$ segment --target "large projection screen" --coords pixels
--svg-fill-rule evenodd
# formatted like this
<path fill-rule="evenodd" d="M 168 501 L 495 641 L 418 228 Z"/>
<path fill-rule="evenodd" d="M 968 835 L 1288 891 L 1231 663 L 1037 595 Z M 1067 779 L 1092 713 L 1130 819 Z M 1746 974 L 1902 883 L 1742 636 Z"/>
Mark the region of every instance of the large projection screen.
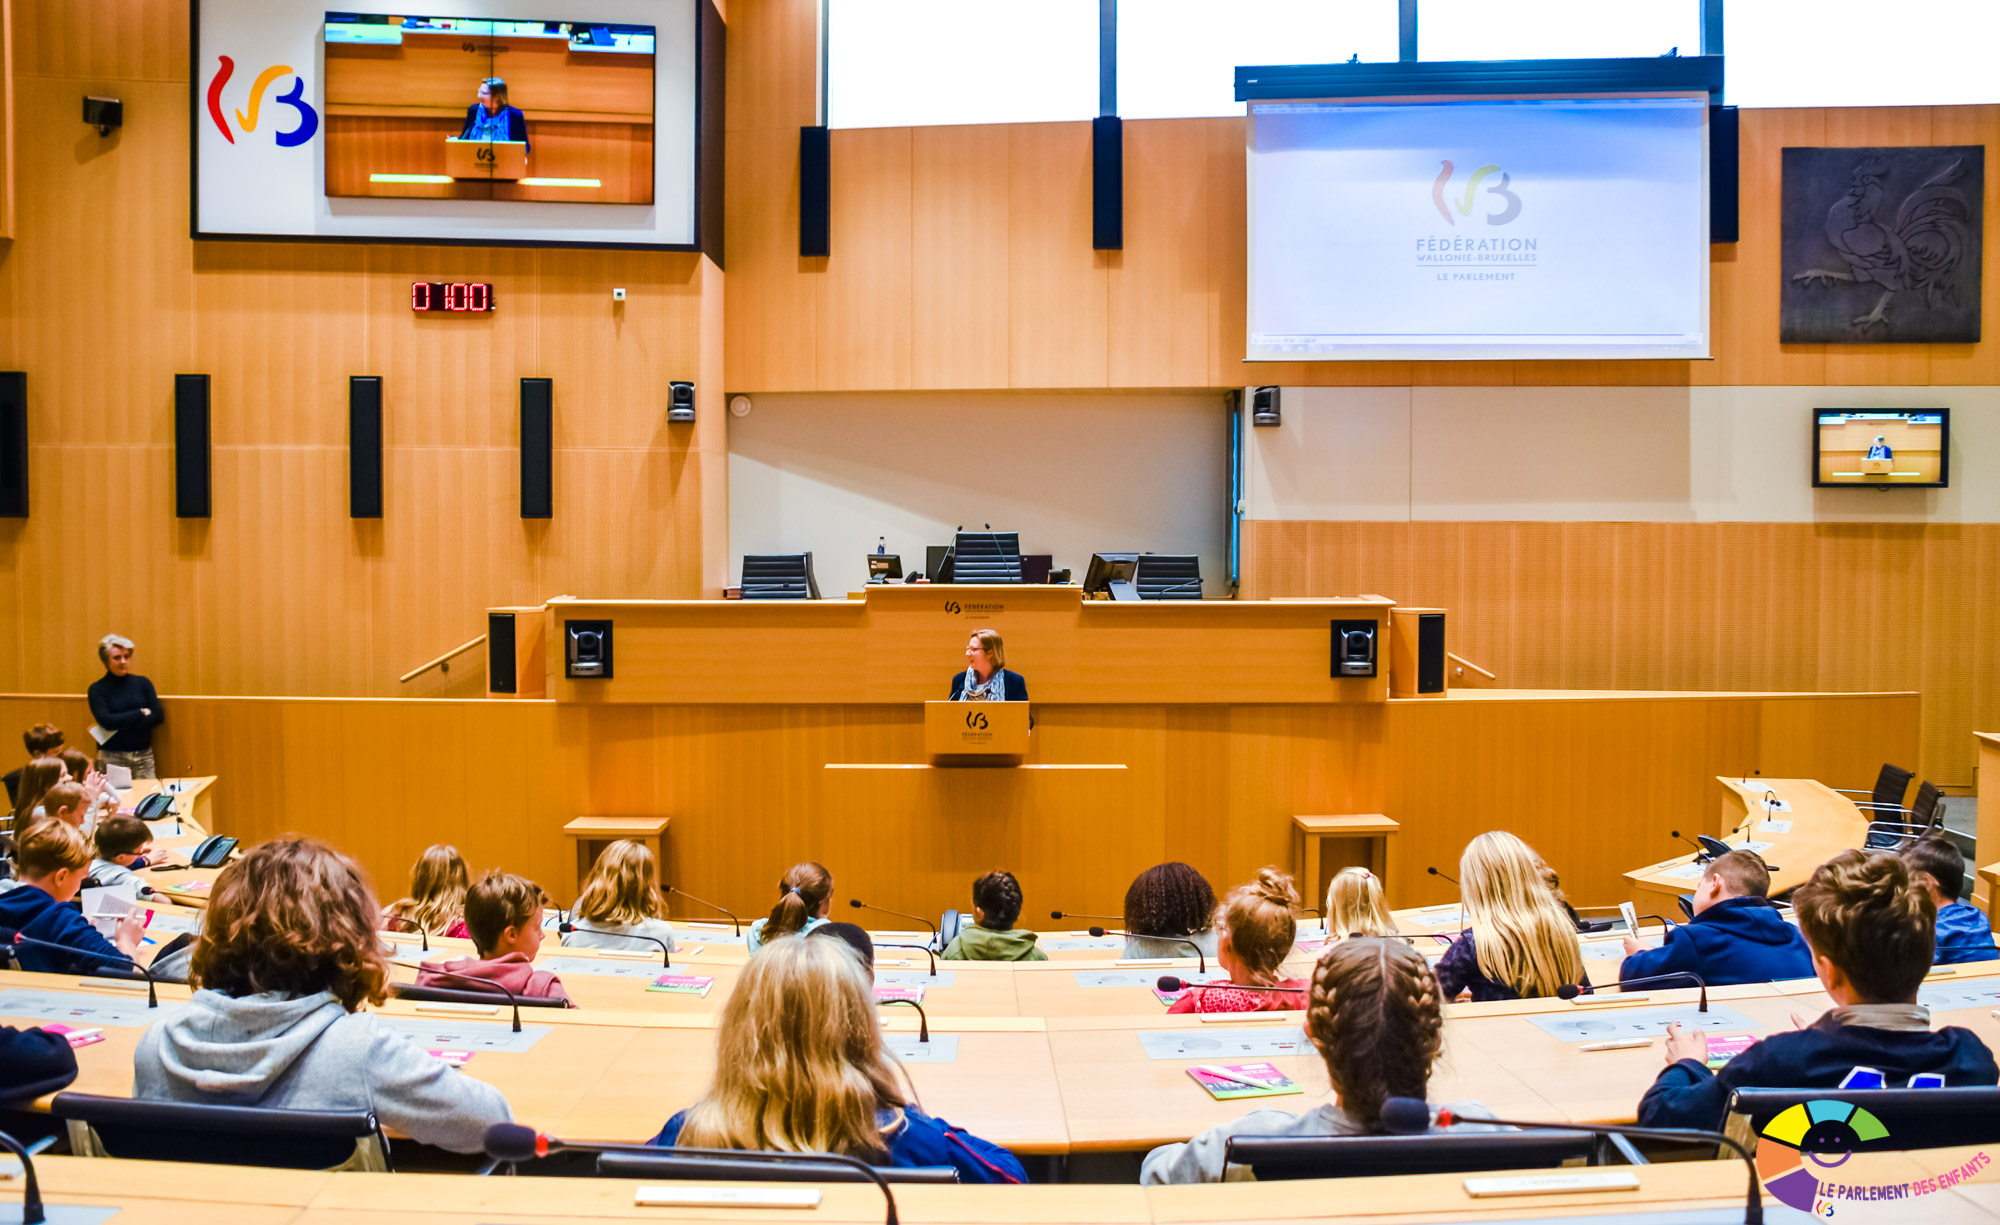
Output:
<path fill-rule="evenodd" d="M 1649 96 L 1252 102 L 1248 127 L 1248 360 L 1333 360 L 1708 357 L 1707 94 Z"/>
<path fill-rule="evenodd" d="M 192 16 L 191 133 L 193 237 L 692 248 L 697 240 L 698 0 L 427 0 L 419 10 L 371 0 L 195 0 Z M 510 184 L 467 188 L 481 151 L 460 138 L 482 80 L 502 72 L 511 77 L 508 102 L 524 115 L 526 141 L 515 142 Z M 373 16 L 393 17 L 388 24 L 363 28 Z M 340 60 L 329 64 L 329 30 Z"/>

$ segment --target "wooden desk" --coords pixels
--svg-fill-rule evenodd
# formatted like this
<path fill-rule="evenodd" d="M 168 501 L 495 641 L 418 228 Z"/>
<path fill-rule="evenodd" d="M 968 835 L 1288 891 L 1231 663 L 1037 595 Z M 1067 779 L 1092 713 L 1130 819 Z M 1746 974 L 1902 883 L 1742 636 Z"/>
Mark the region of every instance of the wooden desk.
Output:
<path fill-rule="evenodd" d="M 2000 733 L 1974 732 L 1978 752 L 1979 770 L 1977 777 L 1981 781 L 1992 780 L 1997 783 L 1991 794 L 2000 795 Z M 1975 833 L 1979 855 L 1991 858 L 2000 847 L 2000 801 L 1981 807 Z M 1999 882 L 1982 870 L 1975 885 L 1975 900 L 1992 914 L 1996 886 Z"/>
<path fill-rule="evenodd" d="M 1380 814 L 1322 816 L 1295 815 L 1293 819 L 1294 867 L 1304 892 L 1303 905 L 1316 909 L 1322 906 L 1332 874 L 1348 866 L 1368 867 L 1384 883 L 1391 878 L 1391 857 L 1395 839 L 1401 828 L 1398 822 Z M 1327 871 L 1325 861 L 1329 841 L 1340 861 L 1331 872 Z"/>
<path fill-rule="evenodd" d="M 627 840 L 638 842 L 652 851 L 657 864 L 667 864 L 666 835 L 672 818 L 667 816 L 578 816 L 563 826 L 564 835 L 574 843 L 576 874 L 574 890 L 580 890 L 591 870 L 602 847 L 614 841 Z"/>
<path fill-rule="evenodd" d="M 212 796 L 219 777 L 212 775 L 159 779 L 135 779 L 130 790 L 118 792 L 120 811 L 130 813 L 144 797 L 173 787 L 176 798 L 175 805 L 184 825 L 190 824 L 203 835 L 214 830 Z"/>
<path fill-rule="evenodd" d="M 1752 842 L 1769 844 L 1759 852 L 1774 868 L 1771 880 L 1772 894 L 1801 885 L 1816 867 L 1843 851 L 1863 845 L 1867 822 L 1853 801 L 1814 779 L 1743 779 L 1718 777 L 1723 790 L 1721 817 L 1722 840 L 1734 846 Z M 1659 914 L 1678 921 L 1677 895 L 1693 892 L 1701 873 L 1692 847 L 1672 857 L 1625 873 L 1630 897 L 1641 913 Z M 1773 799 L 1788 806 L 1786 810 L 1767 809 L 1766 802 Z M 1669 830 L 1660 830 L 1660 841 L 1667 841 Z M 1692 837 L 1696 830 L 1683 827 L 1683 834 Z"/>

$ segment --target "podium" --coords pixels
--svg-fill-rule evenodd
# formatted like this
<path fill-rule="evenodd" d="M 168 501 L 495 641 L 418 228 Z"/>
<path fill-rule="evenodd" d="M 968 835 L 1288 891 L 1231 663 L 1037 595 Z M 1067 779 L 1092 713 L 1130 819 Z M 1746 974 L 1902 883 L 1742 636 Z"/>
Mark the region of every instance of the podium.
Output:
<path fill-rule="evenodd" d="M 527 142 L 495 141 L 445 138 L 445 173 L 455 179 L 515 181 L 527 176 Z"/>
<path fill-rule="evenodd" d="M 1008 767 L 1019 766 L 1029 746 L 1030 702 L 955 702 L 946 700 L 925 702 L 925 748 L 932 765 L 942 767 Z"/>
<path fill-rule="evenodd" d="M 1893 459 L 1887 458 L 1864 458 L 1860 463 L 1860 471 L 1867 476 L 1888 476 L 1892 474 L 1894 463 Z"/>

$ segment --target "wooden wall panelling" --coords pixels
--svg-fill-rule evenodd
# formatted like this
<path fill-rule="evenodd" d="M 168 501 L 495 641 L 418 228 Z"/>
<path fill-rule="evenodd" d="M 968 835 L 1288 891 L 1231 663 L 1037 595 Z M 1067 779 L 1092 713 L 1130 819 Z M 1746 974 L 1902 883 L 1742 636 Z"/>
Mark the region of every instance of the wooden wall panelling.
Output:
<path fill-rule="evenodd" d="M 13 0 L 18 62 L 23 76 L 180 83 L 185 94 L 189 56 L 187 7 L 179 0 Z M 74 103 L 65 109 L 64 119 L 74 121 L 79 109 Z M 65 134 L 75 133 L 74 122 L 64 123 Z"/>
<path fill-rule="evenodd" d="M 724 338 L 726 289 L 724 272 L 704 255 L 699 266 L 700 298 L 698 369 L 696 381 L 697 422 L 693 434 L 699 463 L 701 532 L 700 594 L 705 598 L 721 598 L 723 589 L 731 583 L 735 564 L 729 553 L 728 518 L 728 421 Z"/>
<path fill-rule="evenodd" d="M 733 136 L 740 132 L 790 131 L 795 145 L 798 127 L 815 124 L 819 89 L 818 66 L 818 34 L 819 4 L 814 0 L 751 0 L 731 6 L 725 14 L 729 27 L 727 46 L 726 117 L 732 161 L 738 147 Z M 737 202 L 732 198 L 730 227 L 734 229 L 733 211 Z M 729 270 L 735 271 L 733 255 Z"/>
<path fill-rule="evenodd" d="M 1929 378 L 1933 383 L 1953 385 L 1979 385 L 2000 382 L 2000 345 L 1982 328 L 1982 344 L 1940 344 L 1929 346 Z M 2000 133 L 2000 105 L 1931 107 L 1931 141 L 1939 145 L 1990 144 Z M 2000 317 L 2000 279 L 1982 276 L 1982 321 Z M 1985 216 L 2000 216 L 2000 175 L 1988 174 L 1985 186 Z"/>
<path fill-rule="evenodd" d="M 814 273 L 826 266 L 826 257 L 803 258 L 798 255 L 798 128 L 737 131 L 732 109 L 728 156 L 725 165 L 727 210 L 724 254 L 733 292 L 725 320 L 725 347 L 728 387 L 731 392 L 810 390 L 817 389 L 817 294 Z"/>
<path fill-rule="evenodd" d="M 1746 110 L 1740 119 L 1740 235 L 1733 272 L 1726 286 L 1732 297 L 1725 317 L 1733 329 L 1728 335 L 1712 334 L 1714 385 L 1819 385 L 1826 381 L 1825 345 L 1779 345 L 1778 340 L 1779 298 L 1781 278 L 1780 221 L 1783 146 L 1817 146 L 1827 143 L 1824 110 Z M 1725 287 L 1712 279 L 1711 296 Z"/>
<path fill-rule="evenodd" d="M 1093 252 L 1090 245 L 1092 198 L 1089 124 L 1085 123 L 1044 123 L 1010 126 L 1009 288 L 1009 386 L 1016 387 L 1094 388 L 1107 386 L 1108 277 L 1106 253 Z"/>
<path fill-rule="evenodd" d="M 990 389 L 1008 386 L 1009 324 L 1010 136 L 1004 125 L 917 128 L 912 130 L 911 333 L 911 386 L 928 389 Z"/>
<path fill-rule="evenodd" d="M 1202 179 L 1213 121 L 1189 119 L 1124 124 L 1124 249 L 1110 256 L 1108 280 L 1108 383 L 1114 387 L 1201 386 L 1209 377 L 1210 357 L 1216 349 L 1214 300 L 1216 277 L 1207 240 L 1209 194 Z"/>
<path fill-rule="evenodd" d="M 814 280 L 817 292 L 816 329 L 818 387 L 822 390 L 907 390 L 911 385 L 911 237 L 912 153 L 911 128 L 846 129 L 831 134 L 830 253 Z"/>

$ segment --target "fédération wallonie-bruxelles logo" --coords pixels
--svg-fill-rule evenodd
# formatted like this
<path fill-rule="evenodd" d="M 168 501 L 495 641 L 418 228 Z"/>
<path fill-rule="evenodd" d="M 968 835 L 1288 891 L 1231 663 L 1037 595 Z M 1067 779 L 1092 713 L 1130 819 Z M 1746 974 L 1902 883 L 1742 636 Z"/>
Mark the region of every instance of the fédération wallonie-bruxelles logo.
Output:
<path fill-rule="evenodd" d="M 1497 165 L 1488 164 L 1472 172 L 1461 199 L 1447 197 L 1446 190 L 1454 172 L 1454 164 L 1444 159 L 1432 189 L 1433 203 L 1439 213 L 1449 224 L 1456 225 L 1454 209 L 1459 216 L 1471 217 L 1477 191 L 1492 175 L 1499 174 L 1499 182 L 1486 185 L 1486 194 L 1498 197 L 1506 203 L 1502 210 L 1482 214 L 1487 225 L 1505 225 L 1516 219 L 1522 211 L 1523 201 L 1510 187 L 1511 177 Z"/>
<path fill-rule="evenodd" d="M 1944 1191 L 1968 1180 L 1991 1165 L 1991 1157 L 1983 1150 L 1955 1169 L 1927 1178 L 1899 1183 L 1841 1183 L 1836 1172 L 1861 1144 L 1887 1138 L 1890 1132 L 1873 1113 L 1851 1103 L 1834 1100 L 1815 1100 L 1792 1105 L 1774 1117 L 1761 1131 L 1755 1159 L 1766 1190 L 1783 1204 L 1819 1217 L 1833 1218 L 1838 1204 L 1904 1200 Z"/>
<path fill-rule="evenodd" d="M 276 96 L 274 102 L 292 108 L 297 114 L 297 124 L 290 129 L 275 132 L 277 146 L 288 148 L 305 144 L 317 133 L 319 117 L 315 109 L 303 100 L 304 82 L 291 66 L 280 64 L 267 67 L 256 77 L 249 94 L 247 111 L 237 109 L 235 116 L 241 131 L 247 134 L 257 130 L 264 95 L 269 86 L 287 74 L 293 74 L 290 89 Z M 236 144 L 236 135 L 231 129 L 222 105 L 222 93 L 236 68 L 233 58 L 218 55 L 219 67 L 206 89 L 207 110 L 215 125 L 229 143 Z"/>

